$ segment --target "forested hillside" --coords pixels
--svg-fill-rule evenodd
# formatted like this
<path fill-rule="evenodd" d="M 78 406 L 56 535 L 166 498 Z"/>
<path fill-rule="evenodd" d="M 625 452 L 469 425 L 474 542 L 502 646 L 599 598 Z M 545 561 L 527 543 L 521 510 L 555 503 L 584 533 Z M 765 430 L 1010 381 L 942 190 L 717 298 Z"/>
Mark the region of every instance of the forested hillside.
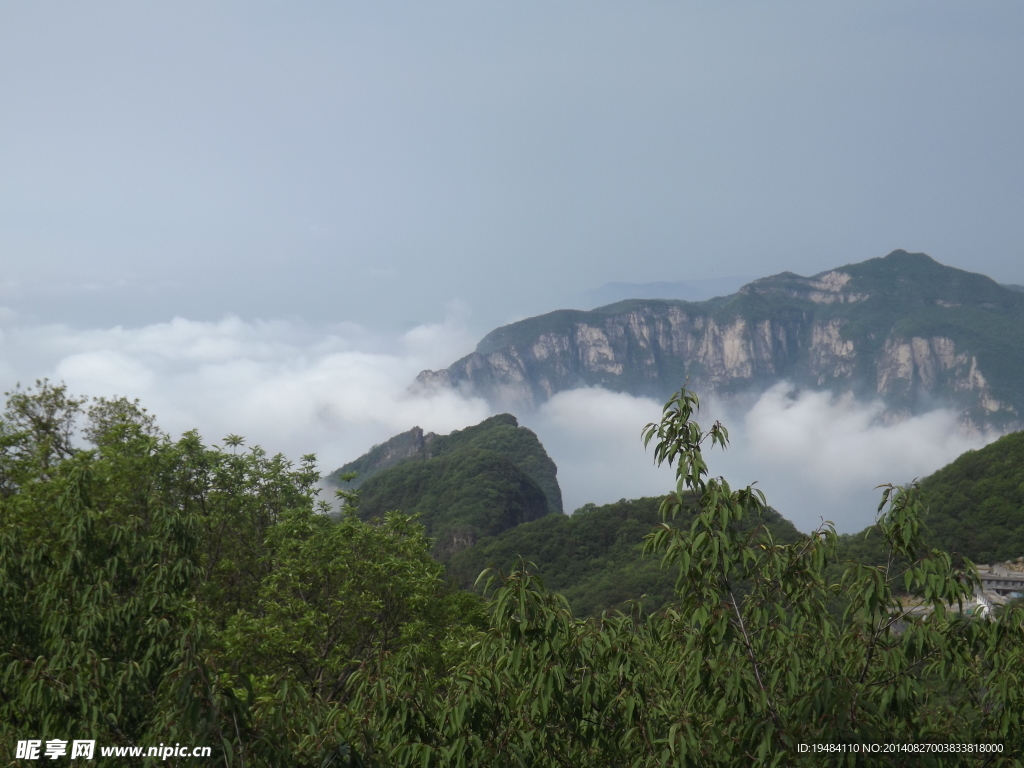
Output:
<path fill-rule="evenodd" d="M 498 453 L 486 450 L 460 450 L 445 456 L 406 463 L 376 475 L 360 488 L 359 512 L 366 519 L 378 517 L 389 511 L 398 510 L 416 517 L 436 543 L 436 554 L 443 559 L 483 536 L 491 536 L 550 513 L 547 498 L 537 484 L 511 461 Z"/>
<path fill-rule="evenodd" d="M 547 589 L 564 595 L 576 616 L 597 616 L 605 610 L 630 610 L 629 602 L 644 597 L 642 611 L 650 612 L 662 609 L 673 601 L 677 570 L 663 568 L 659 558 L 642 555 L 645 539 L 661 521 L 659 510 L 663 498 L 641 498 L 599 506 L 588 504 L 571 515 L 551 515 L 518 526 L 493 537 L 485 538 L 454 556 L 448 564 L 448 572 L 458 586 L 468 589 L 473 588 L 476 578 L 485 568 L 495 567 L 506 573 L 514 569 L 520 558 L 534 564 Z M 760 520 L 778 543 L 791 543 L 799 539 L 800 533 L 774 510 L 766 509 Z M 672 524 L 687 529 L 693 522 L 696 504 L 691 501 Z"/>
<path fill-rule="evenodd" d="M 364 522 L 355 503 L 338 522 L 316 498 L 315 456 L 305 456 L 297 466 L 231 435 L 212 447 L 193 432 L 173 441 L 136 402 L 72 399 L 63 386 L 12 393 L 0 422 L 0 754 L 10 763 L 19 742 L 95 739 L 99 765 L 122 764 L 101 750 L 174 744 L 211 747 L 211 765 L 365 768 L 476 766 L 746 766 L 797 764 L 812 744 L 909 745 L 885 756 L 884 765 L 921 766 L 917 745 L 934 745 L 926 765 L 963 766 L 963 745 L 972 745 L 972 765 L 1019 765 L 1024 749 L 1024 612 L 1015 605 L 991 618 L 974 618 L 949 607 L 971 600 L 978 575 L 925 548 L 919 489 L 885 487 L 878 531 L 886 546 L 885 564 L 841 566 L 835 533 L 828 528 L 786 540 L 758 490 L 730 487 L 705 464 L 704 447 L 728 442 L 719 424 L 706 431 L 693 421 L 697 398 L 681 391 L 645 433 L 658 461 L 675 467 L 678 489 L 661 499 L 658 525 L 644 543 L 649 562 L 663 563 L 676 580 L 669 607 L 644 617 L 611 611 L 599 620 L 578 618 L 564 598 L 544 588 L 529 567 L 483 575 L 483 597 L 450 587 L 422 526 L 399 513 Z M 549 515 L 590 559 L 632 550 L 653 502 L 585 509 L 578 521 Z M 914 620 L 896 588 L 931 610 L 927 621 Z M 140 763 L 183 767 L 196 761 L 167 754 Z M 522 545 L 544 550 L 540 534 Z M 864 764 L 859 753 L 842 764 Z M 840 598 L 845 612 L 829 611 Z"/>
<path fill-rule="evenodd" d="M 532 430 L 520 426 L 511 414 L 500 414 L 448 435 L 424 434 L 418 427 L 394 437 L 331 474 L 334 485 L 344 488 L 349 484 L 340 479 L 351 472 L 357 473 L 353 486 L 359 489 L 359 514 L 368 519 L 396 509 L 415 516 L 436 541 L 434 553 L 443 560 L 483 536 L 491 536 L 549 513 L 562 513 L 561 492 L 556 478 L 557 469 Z M 360 471 L 370 476 L 359 484 Z"/>
<path fill-rule="evenodd" d="M 554 465 L 533 433 L 519 426 L 514 418 L 506 413 L 447 436 L 417 434 L 416 429 L 396 437 L 340 470 L 366 467 L 372 478 L 362 486 L 361 514 L 368 518 L 395 509 L 417 515 L 435 541 L 433 553 L 447 563 L 450 577 L 462 588 L 471 588 L 481 570 L 492 565 L 507 572 L 522 558 L 534 564 L 549 589 L 565 595 L 577 616 L 593 616 L 646 594 L 645 611 L 665 606 L 673 594 L 674 576 L 661 570 L 659 562 L 641 557 L 643 537 L 658 524 L 657 499 L 624 500 L 603 506 L 587 505 L 573 515 L 547 514 L 551 505 L 533 479 L 539 477 L 557 489 Z M 928 510 L 923 534 L 928 544 L 978 563 L 999 562 L 1024 555 L 1024 433 L 1013 433 L 980 450 L 968 452 L 919 484 Z M 874 526 L 861 533 L 840 536 L 840 559 L 881 564 L 884 559 L 884 540 Z M 800 534 L 775 510 L 765 510 L 766 522 L 777 541 L 788 543 Z M 522 471 L 523 465 L 533 468 L 532 476 Z"/>
<path fill-rule="evenodd" d="M 992 564 L 1024 557 L 1024 432 L 1014 432 L 981 449 L 968 451 L 948 465 L 920 481 L 921 497 L 927 506 L 925 539 L 928 544 L 978 563 Z M 874 526 L 860 533 L 842 537 L 842 550 L 854 558 L 877 563 L 882 557 L 882 538 Z"/>
<path fill-rule="evenodd" d="M 381 444 L 373 446 L 367 453 L 329 474 L 326 482 L 336 488 L 354 489 L 360 487 L 371 478 L 383 471 L 412 460 L 422 460 L 447 456 L 463 451 L 473 452 L 484 450 L 495 453 L 509 460 L 542 489 L 551 512 L 563 512 L 561 491 L 557 481 L 557 468 L 534 433 L 526 427 L 519 426 L 517 419 L 512 414 L 498 414 L 472 426 L 444 435 L 425 433 L 418 427 L 395 436 Z M 342 480 L 342 476 L 356 474 L 352 480 Z"/>
<path fill-rule="evenodd" d="M 930 540 L 939 548 L 959 553 L 978 563 L 996 563 L 1024 556 L 1024 432 L 1016 432 L 1005 436 L 984 448 L 968 452 L 921 482 L 922 493 L 930 511 L 925 521 L 931 532 Z"/>

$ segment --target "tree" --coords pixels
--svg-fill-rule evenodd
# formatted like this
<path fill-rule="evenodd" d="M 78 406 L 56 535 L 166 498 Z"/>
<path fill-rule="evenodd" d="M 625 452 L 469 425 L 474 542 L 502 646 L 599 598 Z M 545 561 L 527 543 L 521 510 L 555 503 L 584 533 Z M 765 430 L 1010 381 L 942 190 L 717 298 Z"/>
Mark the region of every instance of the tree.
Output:
<path fill-rule="evenodd" d="M 0 463 L 5 481 L 0 499 L 0 752 L 14 754 L 15 739 L 92 738 L 102 745 L 206 744 L 227 764 L 319 765 L 326 750 L 336 749 L 341 728 L 353 718 L 344 709 L 353 672 L 378 675 L 390 653 L 408 643 L 420 645 L 422 658 L 436 655 L 457 612 L 473 608 L 445 586 L 422 528 L 401 515 L 390 514 L 379 524 L 363 523 L 353 512 L 336 524 L 316 497 L 315 456 L 304 456 L 299 467 L 229 434 L 224 449 L 207 447 L 194 431 L 173 442 L 137 403 L 123 399 L 87 401 L 69 397 L 64 387 L 41 382 L 37 389 L 12 393 L 0 424 Z M 88 440 L 92 447 L 73 444 L 76 434 Z"/>
<path fill-rule="evenodd" d="M 218 762 L 231 766 L 704 766 L 789 765 L 800 759 L 802 744 L 992 745 L 1002 751 L 973 749 L 972 765 L 1022 765 L 1024 618 L 1018 605 L 989 620 L 962 611 L 979 582 L 972 565 L 955 568 L 950 555 L 923 547 L 923 507 L 916 487 L 883 486 L 877 529 L 886 555 L 879 563 L 839 563 L 832 526 L 781 544 L 766 526 L 764 497 L 752 487 L 736 489 L 709 471 L 703 449 L 728 444 L 728 432 L 718 422 L 705 432 L 694 420 L 699 400 L 683 389 L 643 433 L 658 462 L 675 466 L 678 485 L 661 506 L 662 523 L 646 540 L 646 550 L 677 574 L 674 604 L 650 617 L 637 610 L 582 621 L 521 562 L 510 573 L 486 572 L 487 601 L 446 587 L 422 526 L 395 511 L 376 524 L 359 520 L 357 494 L 348 494 L 345 518 L 336 523 L 316 501 L 314 456 L 297 467 L 229 435 L 226 450 L 206 447 L 194 432 L 173 443 L 133 401 L 85 404 L 46 384 L 38 392 L 15 393 L 0 424 L 4 492 L 0 496 L 0 748 L 11 749 L 16 738 L 94 738 L 106 745 L 173 743 L 214 746 Z M 961 765 L 961 752 L 866 754 L 849 750 L 828 755 L 829 764 Z M 71 445 L 83 412 L 89 451 Z"/>
<path fill-rule="evenodd" d="M 148 733 L 160 706 L 160 690 L 165 674 L 178 663 L 180 642 L 188 635 L 193 619 L 192 594 L 198 583 L 196 517 L 169 504 L 155 489 L 166 470 L 166 444 L 147 432 L 130 403 L 119 402 L 117 419 L 100 403 L 101 418 L 91 418 L 86 428 L 100 447 L 88 452 L 71 445 L 84 400 L 69 398 L 63 388 L 41 383 L 36 391 L 11 393 L 0 427 L 5 439 L 1 460 L 7 482 L 0 503 L 0 742 L 9 747 L 15 738 L 93 738 L 110 745 L 132 745 Z"/>
<path fill-rule="evenodd" d="M 655 460 L 675 464 L 678 484 L 661 509 L 666 522 L 648 537 L 647 550 L 678 570 L 677 605 L 641 624 L 634 615 L 607 614 L 594 623 L 575 620 L 562 598 L 548 594 L 524 564 L 502 579 L 490 599 L 491 625 L 486 638 L 470 646 L 445 677 L 419 673 L 412 648 L 406 649 L 405 676 L 380 682 L 386 691 L 372 711 L 377 743 L 364 742 L 364 755 L 380 755 L 380 765 L 397 765 L 789 765 L 801 757 L 800 744 L 941 744 L 952 750 L 921 754 L 913 751 L 866 757 L 859 752 L 829 753 L 829 764 L 961 765 L 958 745 L 985 745 L 1001 751 L 972 752 L 980 765 L 1019 765 L 1024 740 L 1019 672 L 1024 661 L 1022 613 L 1014 607 L 993 621 L 974 618 L 960 610 L 978 583 L 971 564 L 958 571 L 947 554 L 922 549 L 923 510 L 916 487 L 884 486 L 878 524 L 889 554 L 883 566 L 848 563 L 839 582 L 826 580 L 827 567 L 836 560 L 836 534 L 829 525 L 793 543 L 779 545 L 757 520 L 766 500 L 753 488 L 732 489 L 723 478 L 710 478 L 703 451 L 705 445 L 727 447 L 729 435 L 721 423 L 704 432 L 692 418 L 700 403 L 684 389 L 667 404 L 661 421 L 645 428 L 645 442 L 655 444 Z M 699 507 L 689 527 L 671 526 L 672 517 L 694 497 Z M 923 621 L 896 595 L 899 589 L 930 611 Z M 837 616 L 828 606 L 837 599 L 844 606 Z"/>

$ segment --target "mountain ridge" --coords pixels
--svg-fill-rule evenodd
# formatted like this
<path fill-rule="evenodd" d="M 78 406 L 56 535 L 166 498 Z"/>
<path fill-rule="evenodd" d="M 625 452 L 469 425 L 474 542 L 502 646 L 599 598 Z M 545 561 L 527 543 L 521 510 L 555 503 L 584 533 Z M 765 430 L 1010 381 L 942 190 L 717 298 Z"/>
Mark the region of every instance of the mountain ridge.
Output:
<path fill-rule="evenodd" d="M 557 468 L 533 431 L 520 425 L 513 414 L 504 413 L 491 416 L 477 424 L 443 435 L 424 431 L 418 425 L 374 446 L 364 454 L 327 475 L 326 482 L 336 488 L 356 489 L 378 475 L 410 461 L 421 461 L 438 458 L 463 450 L 486 450 L 505 457 L 525 473 L 544 493 L 551 512 L 563 512 L 561 491 L 557 481 Z M 344 481 L 343 476 L 354 473 L 357 477 Z"/>
<path fill-rule="evenodd" d="M 629 299 L 592 310 L 559 310 L 498 328 L 483 337 L 474 352 L 439 371 L 421 371 L 413 386 L 457 388 L 511 410 L 535 408 L 559 392 L 587 385 L 663 399 L 689 379 L 689 386 L 702 393 L 728 396 L 761 391 L 785 378 L 799 387 L 849 392 L 860 398 L 880 398 L 886 403 L 886 419 L 897 420 L 941 405 L 957 409 L 966 428 L 1018 428 L 1024 404 L 1024 294 L 981 275 L 942 265 L 925 254 L 899 250 L 882 257 L 831 269 L 806 278 L 788 271 L 752 281 L 730 296 L 695 302 L 666 299 Z"/>
<path fill-rule="evenodd" d="M 434 541 L 433 555 L 444 561 L 482 537 L 495 536 L 508 529 L 545 516 L 564 512 L 556 467 L 536 435 L 510 414 L 499 414 L 447 435 L 426 433 L 418 426 L 393 437 L 327 476 L 328 485 L 358 489 L 357 513 L 364 519 L 379 517 L 392 509 L 416 516 Z M 350 473 L 358 475 L 354 480 L 346 480 Z"/>

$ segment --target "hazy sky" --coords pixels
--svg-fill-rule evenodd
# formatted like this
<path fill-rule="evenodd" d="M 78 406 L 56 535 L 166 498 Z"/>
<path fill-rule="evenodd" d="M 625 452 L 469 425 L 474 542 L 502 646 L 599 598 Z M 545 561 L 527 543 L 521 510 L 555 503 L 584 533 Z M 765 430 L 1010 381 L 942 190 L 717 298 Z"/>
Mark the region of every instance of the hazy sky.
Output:
<path fill-rule="evenodd" d="M 606 282 L 674 280 L 794 271 L 805 275 L 905 248 L 1009 282 L 1024 282 L 1020 212 L 1024 188 L 1024 5 L 1018 2 L 700 3 L 654 2 L 224 3 L 0 3 L 0 304 L 79 325 L 153 322 L 179 316 L 216 320 L 229 311 L 247 318 L 298 317 L 402 329 L 443 318 L 446 302 L 461 300 L 478 329 L 560 306 L 570 295 Z"/>
<path fill-rule="evenodd" d="M 172 430 L 197 426 L 212 437 L 236 431 L 295 455 L 317 450 L 330 468 L 410 425 L 448 431 L 487 415 L 485 403 L 450 397 L 415 399 L 404 388 L 420 368 L 447 366 L 496 324 L 569 305 L 603 283 L 695 280 L 792 271 L 807 275 L 904 248 L 1007 282 L 1024 283 L 1024 149 L 1024 5 L 1019 2 L 700 3 L 652 2 L 204 3 L 2 3 L 0 11 L 0 385 L 51 376 L 84 393 L 141 396 Z M 758 436 L 790 405 L 768 394 L 754 411 L 740 415 L 736 461 L 756 479 L 771 476 L 793 496 L 850 466 L 849 451 L 894 443 L 852 474 L 861 488 L 937 468 L 965 446 L 950 434 L 949 414 L 911 425 L 930 445 L 908 450 L 908 432 L 872 433 L 871 411 L 810 398 L 784 418 L 790 433 L 759 451 Z M 650 464 L 633 439 L 658 404 L 586 391 L 565 395 L 533 419 L 552 447 L 570 505 L 659 490 L 637 466 Z M 593 453 L 601 443 L 595 430 L 631 456 Z M 804 524 L 818 512 L 782 509 Z M 838 517 L 860 523 L 850 503 Z"/>

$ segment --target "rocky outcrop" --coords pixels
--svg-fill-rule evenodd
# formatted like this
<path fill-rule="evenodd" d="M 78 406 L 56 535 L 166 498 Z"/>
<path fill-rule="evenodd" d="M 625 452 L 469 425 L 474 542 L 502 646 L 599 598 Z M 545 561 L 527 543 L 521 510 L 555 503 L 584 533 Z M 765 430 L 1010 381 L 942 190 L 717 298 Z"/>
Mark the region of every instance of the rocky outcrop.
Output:
<path fill-rule="evenodd" d="M 587 312 L 564 310 L 497 329 L 482 340 L 476 351 L 444 370 L 421 372 L 417 387 L 454 387 L 485 397 L 507 409 L 535 408 L 558 392 L 583 386 L 598 386 L 639 395 L 664 397 L 685 383 L 702 394 L 728 395 L 759 391 L 784 378 L 802 386 L 852 392 L 860 397 L 883 398 L 893 419 L 943 404 L 961 409 L 966 421 L 976 425 L 1017 423 L 1024 400 L 1024 383 L 1013 375 L 1012 358 L 1024 355 L 1024 296 L 981 276 L 941 266 L 926 256 L 897 251 L 887 257 L 829 271 L 809 278 L 787 273 L 752 282 L 732 296 L 699 303 L 663 300 L 630 300 Z"/>
<path fill-rule="evenodd" d="M 653 302 L 643 308 L 581 320 L 560 331 L 550 330 L 490 352 L 475 352 L 442 371 L 425 371 L 416 379 L 420 386 L 462 388 L 512 408 L 534 408 L 557 392 L 582 386 L 600 386 L 619 391 L 658 396 L 681 386 L 688 372 L 696 382 L 718 389 L 727 389 L 739 382 L 770 380 L 789 368 L 800 347 L 796 325 L 768 320 L 752 323 L 740 316 L 723 321 L 662 302 Z"/>
<path fill-rule="evenodd" d="M 916 337 L 887 340 L 876 365 L 876 392 L 887 400 L 905 402 L 904 413 L 925 409 L 913 406 L 933 404 L 937 398 L 961 405 L 964 409 L 964 420 L 980 427 L 986 420 L 986 416 L 999 414 L 1016 417 L 1018 412 L 1010 404 L 1001 402 L 993 396 L 991 388 L 979 369 L 977 357 L 967 352 L 960 352 L 952 339 L 941 336 L 926 338 Z"/>
<path fill-rule="evenodd" d="M 325 477 L 327 485 L 333 487 L 346 487 L 350 489 L 358 488 L 362 483 L 377 474 L 410 459 L 422 456 L 437 436 L 433 433 L 424 433 L 420 427 L 416 426 L 406 432 L 396 435 L 385 442 L 374 446 L 365 454 L 358 459 L 336 470 Z M 352 481 L 345 481 L 341 478 L 354 473 L 355 477 Z"/>

